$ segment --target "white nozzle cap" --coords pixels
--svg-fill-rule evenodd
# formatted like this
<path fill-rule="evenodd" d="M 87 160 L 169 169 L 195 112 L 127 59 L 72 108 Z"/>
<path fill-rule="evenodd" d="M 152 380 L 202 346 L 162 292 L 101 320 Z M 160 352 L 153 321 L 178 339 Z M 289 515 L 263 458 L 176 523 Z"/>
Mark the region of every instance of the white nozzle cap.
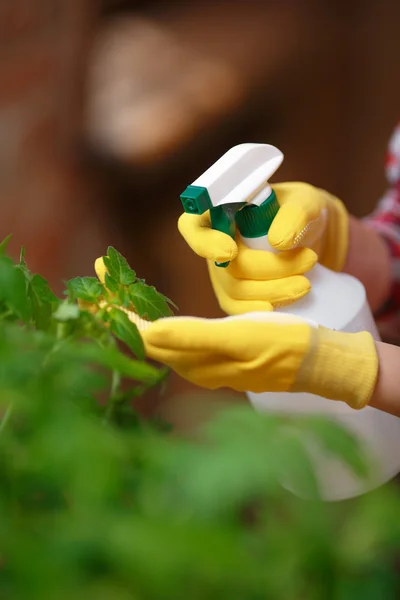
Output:
<path fill-rule="evenodd" d="M 248 202 L 264 187 L 268 184 L 268 180 L 272 176 L 283 161 L 283 154 L 276 147 L 266 144 L 245 143 L 235 146 L 228 151 L 191 185 L 206 188 L 212 203 L 214 207 L 226 204 Z"/>

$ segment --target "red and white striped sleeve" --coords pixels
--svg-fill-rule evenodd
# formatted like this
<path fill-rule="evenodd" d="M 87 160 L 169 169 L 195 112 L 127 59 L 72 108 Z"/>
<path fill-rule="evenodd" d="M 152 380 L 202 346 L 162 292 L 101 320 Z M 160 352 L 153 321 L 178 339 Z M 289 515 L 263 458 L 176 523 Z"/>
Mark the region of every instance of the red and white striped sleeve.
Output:
<path fill-rule="evenodd" d="M 388 245 L 391 256 L 392 266 L 392 288 L 390 296 L 385 304 L 376 316 L 379 327 L 383 336 L 393 338 L 400 338 L 400 121 L 390 139 L 385 161 L 385 168 L 387 180 L 389 185 L 387 190 L 381 199 L 375 211 L 365 219 L 366 223 L 380 234 Z"/>

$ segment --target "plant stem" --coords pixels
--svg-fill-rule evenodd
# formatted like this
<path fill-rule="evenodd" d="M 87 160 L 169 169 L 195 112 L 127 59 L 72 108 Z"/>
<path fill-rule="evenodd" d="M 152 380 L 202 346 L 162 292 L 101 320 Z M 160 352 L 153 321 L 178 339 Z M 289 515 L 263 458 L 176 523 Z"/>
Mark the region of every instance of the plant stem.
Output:
<path fill-rule="evenodd" d="M 121 382 L 121 374 L 117 371 L 115 369 L 112 373 L 112 379 L 111 384 L 110 395 L 106 407 L 104 415 L 104 421 L 109 422 L 112 418 L 114 414 L 117 402 L 119 389 Z"/>
<path fill-rule="evenodd" d="M 63 339 L 64 335 L 65 329 L 64 323 L 60 322 L 57 324 L 56 333 L 56 339 L 59 340 Z"/>
<path fill-rule="evenodd" d="M 0 423 L 0 436 L 2 432 L 6 425 L 9 420 L 12 413 L 13 407 L 13 403 L 11 402 L 8 406 Z"/>
<path fill-rule="evenodd" d="M 121 377 L 118 371 L 114 370 L 112 374 L 112 380 L 110 393 L 111 399 L 115 398 L 119 390 L 119 386 L 121 381 Z"/>

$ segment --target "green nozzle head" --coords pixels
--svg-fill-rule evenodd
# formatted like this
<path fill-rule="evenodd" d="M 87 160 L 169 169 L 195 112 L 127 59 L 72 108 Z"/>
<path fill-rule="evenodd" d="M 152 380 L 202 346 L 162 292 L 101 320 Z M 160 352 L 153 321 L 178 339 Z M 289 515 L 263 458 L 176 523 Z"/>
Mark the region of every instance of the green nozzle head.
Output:
<path fill-rule="evenodd" d="M 236 224 L 243 237 L 260 237 L 266 235 L 279 208 L 275 195 L 268 184 L 269 179 L 280 165 L 283 159 L 283 154 L 276 148 L 268 144 L 261 144 L 243 143 L 235 146 L 227 152 L 190 185 L 186 189 L 180 196 L 185 212 L 195 215 L 200 215 L 209 210 L 212 228 L 227 234 L 235 238 Z M 252 204 L 252 200 L 258 201 L 262 189 L 268 196 L 260 206 Z M 227 266 L 227 262 L 218 266 Z"/>
<path fill-rule="evenodd" d="M 202 214 L 213 207 L 207 188 L 200 186 L 189 185 L 185 190 L 180 196 L 181 201 L 185 212 L 191 214 Z"/>

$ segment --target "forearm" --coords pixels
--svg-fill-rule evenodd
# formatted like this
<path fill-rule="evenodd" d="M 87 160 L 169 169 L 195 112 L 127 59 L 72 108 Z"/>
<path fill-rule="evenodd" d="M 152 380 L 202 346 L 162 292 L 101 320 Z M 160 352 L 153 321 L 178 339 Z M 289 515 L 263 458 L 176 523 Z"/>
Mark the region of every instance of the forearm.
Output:
<path fill-rule="evenodd" d="M 400 347 L 395 346 L 381 342 L 377 342 L 376 346 L 379 358 L 379 373 L 377 382 L 371 400 L 369 404 L 375 408 L 394 415 L 400 417 Z"/>
<path fill-rule="evenodd" d="M 369 303 L 372 311 L 378 310 L 387 298 L 390 292 L 391 282 L 390 258 L 388 249 L 383 239 L 373 230 L 360 220 L 350 215 L 349 232 L 349 245 L 347 259 L 343 271 L 354 276 L 360 280 L 365 287 Z"/>

